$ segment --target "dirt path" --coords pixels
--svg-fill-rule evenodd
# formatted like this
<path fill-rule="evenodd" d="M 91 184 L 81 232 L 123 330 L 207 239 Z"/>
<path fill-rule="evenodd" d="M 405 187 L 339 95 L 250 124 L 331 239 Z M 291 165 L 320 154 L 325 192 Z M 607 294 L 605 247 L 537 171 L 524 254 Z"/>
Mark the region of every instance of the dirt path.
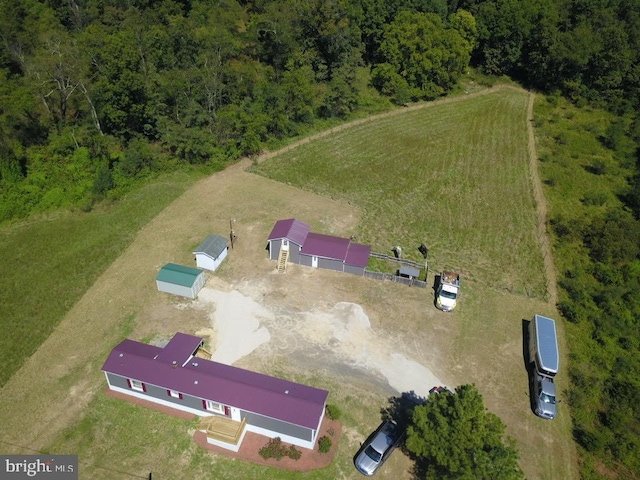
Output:
<path fill-rule="evenodd" d="M 546 284 L 548 300 L 552 305 L 556 305 L 557 301 L 557 281 L 555 269 L 549 237 L 546 226 L 547 222 L 548 209 L 538 168 L 538 160 L 533 123 L 533 112 L 535 96 L 531 91 L 528 98 L 527 114 L 528 146 L 530 172 L 537 212 L 537 234 L 543 254 L 546 277 L 547 284 Z"/>

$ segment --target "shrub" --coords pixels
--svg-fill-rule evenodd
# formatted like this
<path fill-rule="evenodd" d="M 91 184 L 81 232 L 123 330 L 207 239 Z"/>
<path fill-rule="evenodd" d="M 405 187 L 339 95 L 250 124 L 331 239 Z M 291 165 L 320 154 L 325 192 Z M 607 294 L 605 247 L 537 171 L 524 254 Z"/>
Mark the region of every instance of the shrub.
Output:
<path fill-rule="evenodd" d="M 302 457 L 302 453 L 300 450 L 296 449 L 294 445 L 290 445 L 290 446 L 287 452 L 287 456 L 292 459 L 294 460 L 298 460 Z"/>
<path fill-rule="evenodd" d="M 274 458 L 277 460 L 279 460 L 285 456 L 287 450 L 279 437 L 275 437 L 277 438 L 270 439 L 268 443 L 263 447 L 259 451 L 260 456 L 265 459 Z"/>
<path fill-rule="evenodd" d="M 559 92 L 553 92 L 555 93 L 546 96 L 546 99 L 550 106 L 557 106 L 558 104 L 558 98 L 560 94 Z"/>
<path fill-rule="evenodd" d="M 341 416 L 341 412 L 339 408 L 335 405 L 329 403 L 326 407 L 326 412 L 328 417 L 332 420 L 338 420 Z"/>
<path fill-rule="evenodd" d="M 591 164 L 585 167 L 587 171 L 595 175 L 603 175 L 609 173 L 610 167 L 607 161 L 600 159 L 595 159 Z"/>
<path fill-rule="evenodd" d="M 567 218 L 563 216 L 558 216 L 550 219 L 549 222 L 555 234 L 560 238 L 568 242 L 581 239 L 585 228 L 583 219 L 579 218 Z"/>
<path fill-rule="evenodd" d="M 598 451 L 602 449 L 603 443 L 602 439 L 599 433 L 593 432 L 580 425 L 574 427 L 573 433 L 575 438 L 579 444 L 583 446 L 586 450 L 590 452 L 594 452 Z"/>
<path fill-rule="evenodd" d="M 562 132 L 555 136 L 555 138 L 556 142 L 561 145 L 565 145 L 569 143 L 568 135 L 564 132 Z"/>
<path fill-rule="evenodd" d="M 604 192 L 592 192 L 594 191 L 585 193 L 581 200 L 584 206 L 601 206 L 607 203 L 608 195 Z"/>
<path fill-rule="evenodd" d="M 101 165 L 103 166 L 98 167 L 93 183 L 92 189 L 92 193 L 97 197 L 103 197 L 109 190 L 113 189 L 115 185 L 112 173 L 106 165 Z"/>
<path fill-rule="evenodd" d="M 291 445 L 287 447 L 283 444 L 280 438 L 278 437 L 269 440 L 266 445 L 259 450 L 259 455 L 265 459 L 274 458 L 279 461 L 281 459 L 286 456 L 294 460 L 298 460 L 301 458 L 302 452 Z"/>
<path fill-rule="evenodd" d="M 322 436 L 318 441 L 318 445 L 320 453 L 328 453 L 330 449 L 332 444 L 332 440 L 328 437 L 326 436 Z"/>

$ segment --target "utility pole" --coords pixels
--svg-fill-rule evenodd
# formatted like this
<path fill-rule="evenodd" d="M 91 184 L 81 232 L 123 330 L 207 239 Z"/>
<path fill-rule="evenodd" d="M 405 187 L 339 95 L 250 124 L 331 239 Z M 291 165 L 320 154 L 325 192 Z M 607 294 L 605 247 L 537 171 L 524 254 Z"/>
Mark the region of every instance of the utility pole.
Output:
<path fill-rule="evenodd" d="M 233 226 L 235 222 L 235 219 L 231 218 L 230 219 L 230 241 L 232 250 L 234 248 L 234 244 L 236 237 Z"/>

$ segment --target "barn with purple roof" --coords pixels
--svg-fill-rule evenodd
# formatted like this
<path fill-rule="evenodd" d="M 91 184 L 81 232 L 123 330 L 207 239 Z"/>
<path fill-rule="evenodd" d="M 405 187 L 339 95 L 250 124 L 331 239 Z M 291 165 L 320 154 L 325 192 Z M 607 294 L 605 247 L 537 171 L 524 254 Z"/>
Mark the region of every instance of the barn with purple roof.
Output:
<path fill-rule="evenodd" d="M 290 219 L 280 220 L 276 222 L 268 238 L 270 259 L 273 260 L 278 260 L 283 252 L 287 252 L 288 261 L 297 264 L 300 262 L 300 251 L 310 231 L 309 225 L 293 218 Z"/>
<path fill-rule="evenodd" d="M 208 360 L 211 356 L 203 348 L 202 338 L 177 332 L 164 348 L 125 339 L 113 349 L 102 367 L 111 390 L 203 417 L 200 429 L 206 432 L 208 442 L 238 452 L 246 431 L 253 432 L 272 438 L 279 437 L 285 442 L 313 450 L 324 414 L 328 392 L 323 390 Z"/>
<path fill-rule="evenodd" d="M 270 259 L 278 261 L 278 271 L 284 271 L 287 262 L 318 268 L 328 269 L 360 275 L 364 275 L 371 250 L 371 246 L 354 243 L 350 239 L 311 232 L 308 225 L 295 219 L 277 220 L 268 238 Z"/>

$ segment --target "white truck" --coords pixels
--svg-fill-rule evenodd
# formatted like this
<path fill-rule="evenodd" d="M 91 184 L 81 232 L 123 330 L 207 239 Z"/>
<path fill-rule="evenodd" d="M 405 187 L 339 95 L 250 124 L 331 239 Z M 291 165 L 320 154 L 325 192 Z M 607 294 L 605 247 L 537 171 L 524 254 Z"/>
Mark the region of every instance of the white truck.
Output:
<path fill-rule="evenodd" d="M 533 400 L 535 413 L 539 416 L 546 419 L 553 419 L 556 415 L 556 390 L 554 379 L 559 369 L 559 355 L 555 322 L 553 319 L 535 314 L 529 326 L 529 359 L 532 364 L 533 384 Z"/>
<path fill-rule="evenodd" d="M 440 278 L 436 293 L 436 307 L 445 312 L 449 312 L 455 308 L 460 292 L 460 277 L 457 273 L 449 271 L 441 271 Z"/>

